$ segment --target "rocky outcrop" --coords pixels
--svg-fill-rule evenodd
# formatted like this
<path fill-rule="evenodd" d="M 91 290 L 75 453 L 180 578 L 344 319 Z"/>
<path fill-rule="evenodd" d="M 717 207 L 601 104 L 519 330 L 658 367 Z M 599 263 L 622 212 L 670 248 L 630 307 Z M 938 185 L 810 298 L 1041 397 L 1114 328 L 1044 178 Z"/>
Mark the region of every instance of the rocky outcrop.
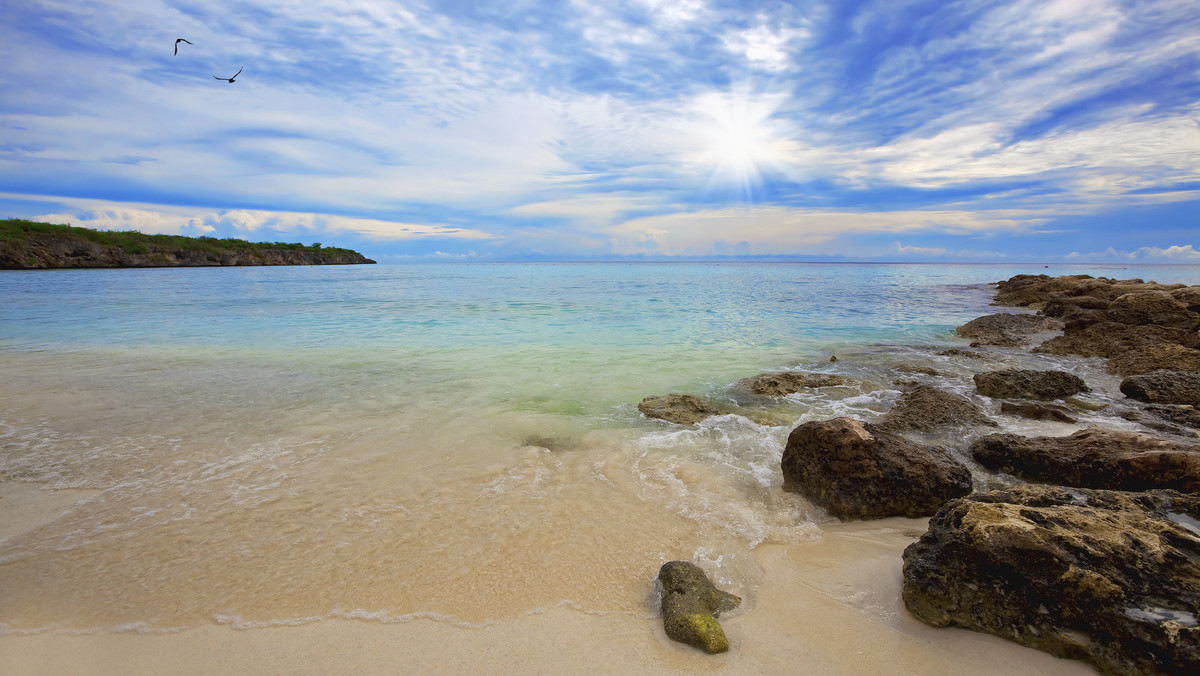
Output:
<path fill-rule="evenodd" d="M 1047 317 L 1067 318 L 1084 311 L 1107 310 L 1111 301 L 1091 296 L 1066 296 L 1064 297 L 1055 297 L 1045 302 L 1039 313 Z"/>
<path fill-rule="evenodd" d="M 1200 372 L 1190 371 L 1157 370 L 1152 372 L 1127 378 L 1120 384 L 1120 389 L 1127 397 L 1143 402 L 1165 404 L 1179 404 L 1193 406 L 1200 406 Z"/>
<path fill-rule="evenodd" d="M 1158 344 L 1138 348 L 1110 358 L 1106 366 L 1110 372 L 1124 376 L 1138 375 L 1160 370 L 1191 371 L 1200 371 L 1200 350 L 1189 348 L 1179 344 Z"/>
<path fill-rule="evenodd" d="M 738 381 L 735 387 L 747 390 L 755 394 L 768 397 L 781 397 L 808 389 L 843 385 L 846 381 L 841 376 L 830 374 L 790 371 L 784 371 L 762 374 Z"/>
<path fill-rule="evenodd" d="M 1186 331 L 1194 330 L 1200 322 L 1200 314 L 1189 311 L 1188 306 L 1178 300 L 1169 292 L 1162 290 L 1147 290 L 1128 293 L 1118 297 L 1111 302 L 1107 310 L 1108 314 L 1114 321 L 1130 325 L 1149 325 L 1180 329 Z"/>
<path fill-rule="evenodd" d="M 1062 422 L 1067 423 L 1074 423 L 1078 422 L 1070 410 L 1056 405 L 1037 402 L 1010 402 L 1006 401 L 1001 404 L 1001 413 L 1033 420 Z"/>
<path fill-rule="evenodd" d="M 662 589 L 661 607 L 665 631 L 669 638 L 701 649 L 710 654 L 722 653 L 730 649 L 727 638 L 717 619 L 721 612 L 727 612 L 737 607 L 742 599 L 732 594 L 717 589 L 697 565 L 685 561 L 669 561 L 660 568 L 658 579 Z"/>
<path fill-rule="evenodd" d="M 972 339 L 972 346 L 980 346 L 1017 347 L 1029 345 L 1033 340 L 1032 336 L 1043 332 L 1061 330 L 1064 325 L 1059 319 L 1030 314 L 1015 314 L 999 313 L 977 318 L 957 328 L 956 332 L 962 337 Z"/>
<path fill-rule="evenodd" d="M 1086 660 L 1104 674 L 1200 673 L 1200 497 L 1169 491 L 1134 493 L 1023 485 L 950 501 L 930 520 L 927 533 L 904 551 L 903 600 L 909 611 L 929 625 L 962 627 L 992 634 L 1065 658 Z"/>
<path fill-rule="evenodd" d="M 789 436 L 781 461 L 785 490 L 800 493 L 821 506 L 834 516 L 845 519 L 873 518 L 899 515 L 911 517 L 928 516 L 947 500 L 969 493 L 972 489 L 970 472 L 962 463 L 954 459 L 942 448 L 912 442 L 886 428 L 843 417 L 830 420 L 809 422 L 796 427 Z"/>
<path fill-rule="evenodd" d="M 905 392 L 884 418 L 880 426 L 895 431 L 914 430 L 924 432 L 929 432 L 944 427 L 997 427 L 997 423 L 988 418 L 979 407 L 972 402 L 962 397 L 930 386 L 919 385 Z"/>
<path fill-rule="evenodd" d="M 1200 445 L 1178 442 L 1147 434 L 1106 430 L 1084 430 L 1065 437 L 1024 437 L 1013 434 L 993 434 L 978 439 L 971 445 L 971 454 L 983 466 L 1031 481 L 1079 487 L 1134 491 L 1167 488 L 1190 492 L 1200 491 Z"/>
<path fill-rule="evenodd" d="M 645 397 L 638 405 L 638 410 L 647 417 L 659 419 L 679 424 L 693 424 L 715 415 L 721 415 L 728 412 L 712 404 L 692 395 L 674 393 L 666 395 Z"/>
<path fill-rule="evenodd" d="M 1053 278 L 1043 275 L 1019 275 L 997 284 L 996 303 L 1031 307 L 1044 316 L 1063 318 L 1063 334 L 1047 340 L 1032 350 L 1038 353 L 1105 358 L 1110 372 L 1125 376 L 1147 373 L 1154 370 L 1200 371 L 1200 287 L 1149 282 L 1138 279 L 1116 280 L 1083 275 Z"/>
<path fill-rule="evenodd" d="M 1034 353 L 1110 358 L 1115 357 L 1150 346 L 1176 343 L 1187 335 L 1183 331 L 1154 326 L 1131 326 L 1109 320 L 1085 325 L 1068 325 L 1064 334 L 1050 339 L 1033 349 Z"/>
<path fill-rule="evenodd" d="M 978 392 L 985 396 L 996 398 L 1052 400 L 1090 391 L 1085 382 L 1075 375 L 1061 371 L 1044 371 L 1009 369 L 974 374 L 974 381 Z"/>

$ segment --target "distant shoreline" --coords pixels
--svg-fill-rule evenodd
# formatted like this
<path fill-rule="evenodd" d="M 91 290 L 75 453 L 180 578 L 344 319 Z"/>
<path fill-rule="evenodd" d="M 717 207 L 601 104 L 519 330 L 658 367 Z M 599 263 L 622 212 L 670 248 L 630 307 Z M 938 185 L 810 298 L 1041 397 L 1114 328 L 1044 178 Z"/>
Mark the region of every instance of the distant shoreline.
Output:
<path fill-rule="evenodd" d="M 0 269 L 11 270 L 123 268 L 200 267 L 376 264 L 354 250 L 296 243 L 254 243 L 243 240 L 144 234 L 130 231 L 100 231 L 71 226 L 9 219 L 0 221 Z"/>

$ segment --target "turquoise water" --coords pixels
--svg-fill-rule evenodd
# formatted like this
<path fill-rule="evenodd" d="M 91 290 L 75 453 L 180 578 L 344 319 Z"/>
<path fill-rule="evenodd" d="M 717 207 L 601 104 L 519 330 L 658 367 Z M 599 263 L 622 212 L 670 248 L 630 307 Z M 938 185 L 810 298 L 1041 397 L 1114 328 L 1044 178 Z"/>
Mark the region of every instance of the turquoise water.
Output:
<path fill-rule="evenodd" d="M 957 324 L 988 311 L 989 294 L 978 286 L 1022 272 L 1041 272 L 1036 266 L 740 264 L 435 264 L 427 265 L 7 272 L 0 276 L 0 350 L 99 353 L 115 359 L 237 359 L 309 369 L 326 367 L 404 375 L 433 384 L 498 379 L 529 397 L 548 386 L 569 388 L 569 398 L 610 403 L 636 394 L 635 387 L 694 387 L 741 373 L 817 357 L 845 345 L 944 342 Z M 1164 282 L 1196 277 L 1195 266 L 1124 269 L 1078 268 L 1097 274 L 1152 277 Z"/>
<path fill-rule="evenodd" d="M 783 492 L 777 465 L 787 433 L 799 421 L 836 415 L 879 416 L 894 402 L 907 360 L 934 365 L 938 385 L 971 397 L 972 364 L 936 355 L 942 347 L 962 344 L 953 327 L 992 311 L 989 283 L 1020 273 L 1076 274 L 1200 283 L 1200 266 L 1028 266 L 793 264 L 569 264 L 561 263 L 0 272 L 0 477 L 80 494 L 76 505 L 49 522 L 0 542 L 0 631 L 103 628 L 174 629 L 215 621 L 251 626 L 350 616 L 392 621 L 426 616 L 474 624 L 563 603 L 598 612 L 641 610 L 645 583 L 666 557 L 705 561 L 750 600 L 758 581 L 748 557 L 762 542 L 789 543 L 817 537 L 827 517 L 798 496 Z M 852 384 L 790 397 L 750 417 L 730 414 L 688 428 L 642 418 L 635 407 L 643 396 L 679 392 L 730 400 L 730 385 L 744 376 L 785 368 L 838 373 Z M 1112 377 L 1093 367 L 1086 376 L 1100 398 L 1117 389 Z M 1055 358 L 1013 354 L 993 364 L 1049 364 Z"/>

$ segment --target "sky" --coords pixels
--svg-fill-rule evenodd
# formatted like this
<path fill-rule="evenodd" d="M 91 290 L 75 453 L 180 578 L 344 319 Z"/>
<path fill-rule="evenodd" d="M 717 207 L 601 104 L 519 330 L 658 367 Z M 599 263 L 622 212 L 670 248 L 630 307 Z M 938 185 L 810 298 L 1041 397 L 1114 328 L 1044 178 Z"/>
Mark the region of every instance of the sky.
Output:
<path fill-rule="evenodd" d="M 55 0 L 0 3 L 0 216 L 106 229 L 322 244 L 356 249 L 381 262 L 545 260 L 786 260 L 1200 263 L 1200 4 L 1193 0 L 849 0 L 778 2 L 690 0 L 398 0 Z"/>

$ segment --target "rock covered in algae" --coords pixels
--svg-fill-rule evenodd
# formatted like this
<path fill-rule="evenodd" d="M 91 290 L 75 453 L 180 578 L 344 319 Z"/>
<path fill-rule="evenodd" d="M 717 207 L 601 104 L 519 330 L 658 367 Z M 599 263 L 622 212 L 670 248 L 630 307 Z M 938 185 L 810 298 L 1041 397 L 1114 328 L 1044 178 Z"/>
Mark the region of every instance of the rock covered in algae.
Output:
<path fill-rule="evenodd" d="M 716 619 L 720 613 L 734 609 L 740 604 L 741 599 L 733 594 L 717 589 L 697 565 L 685 561 L 669 561 L 660 568 L 658 579 L 662 587 L 662 599 L 661 603 L 665 631 L 669 638 L 701 649 L 710 654 L 726 652 L 730 646 L 721 626 Z"/>
<path fill-rule="evenodd" d="M 1200 673 L 1200 497 L 1169 490 L 1127 492 L 1026 484 L 950 501 L 930 520 L 928 532 L 904 551 L 903 599 L 908 610 L 929 625 L 962 627 L 996 635 L 1061 657 L 1085 660 L 1107 675 Z"/>
<path fill-rule="evenodd" d="M 656 396 L 647 396 L 638 405 L 638 410 L 647 417 L 660 419 L 683 425 L 693 424 L 715 415 L 723 415 L 725 411 L 704 400 L 691 395 L 673 393 L 668 395 Z"/>

